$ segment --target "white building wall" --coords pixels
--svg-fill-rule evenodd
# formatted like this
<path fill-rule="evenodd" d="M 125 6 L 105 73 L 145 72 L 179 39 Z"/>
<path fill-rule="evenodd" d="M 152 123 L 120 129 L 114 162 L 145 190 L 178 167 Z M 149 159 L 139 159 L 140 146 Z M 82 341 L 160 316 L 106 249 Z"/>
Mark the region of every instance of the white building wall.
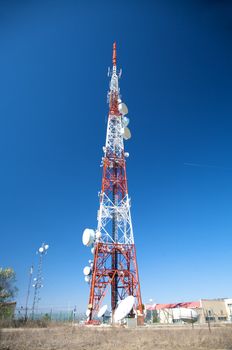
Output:
<path fill-rule="evenodd" d="M 231 299 L 226 299 L 224 300 L 227 313 L 228 319 L 228 321 L 232 322 L 232 299 L 230 298 Z"/>

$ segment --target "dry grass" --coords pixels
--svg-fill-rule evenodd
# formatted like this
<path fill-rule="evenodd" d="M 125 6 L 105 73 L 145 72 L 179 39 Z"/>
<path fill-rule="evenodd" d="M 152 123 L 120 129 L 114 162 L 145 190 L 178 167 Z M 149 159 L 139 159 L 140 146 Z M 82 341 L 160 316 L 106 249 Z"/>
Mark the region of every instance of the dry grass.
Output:
<path fill-rule="evenodd" d="M 102 350 L 110 349 L 135 350 L 165 350 L 163 349 L 171 350 L 178 349 L 182 350 L 225 349 L 232 349 L 232 327 L 214 327 L 211 332 L 206 328 L 193 329 L 189 328 L 184 329 L 182 328 L 143 328 L 131 329 L 113 328 L 65 326 L 61 327 L 52 327 L 44 329 L 39 328 L 27 329 L 2 329 L 0 335 L 0 350 L 53 350 Z"/>

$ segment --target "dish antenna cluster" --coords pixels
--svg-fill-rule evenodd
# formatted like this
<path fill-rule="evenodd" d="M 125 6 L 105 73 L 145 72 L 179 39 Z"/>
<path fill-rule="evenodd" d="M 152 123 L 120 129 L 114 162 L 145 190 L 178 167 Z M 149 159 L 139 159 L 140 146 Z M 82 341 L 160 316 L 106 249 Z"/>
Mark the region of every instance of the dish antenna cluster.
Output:
<path fill-rule="evenodd" d="M 108 94 L 109 110 L 106 139 L 103 151 L 102 163 L 103 171 L 101 192 L 99 193 L 100 205 L 97 217 L 98 222 L 96 230 L 90 229 L 85 229 L 82 237 L 82 241 L 85 246 L 90 248 L 94 258 L 89 263 L 83 270 L 85 281 L 90 284 L 90 289 L 88 305 L 86 312 L 87 319 L 87 323 L 94 323 L 95 317 L 100 317 L 106 312 L 107 306 L 101 307 L 102 302 L 108 290 L 111 289 L 111 309 L 113 322 L 118 322 L 130 313 L 130 317 L 138 317 L 143 318 L 143 312 L 136 254 L 130 209 L 130 199 L 128 193 L 126 171 L 126 159 L 130 154 L 124 150 L 124 140 L 128 140 L 132 137 L 129 128 L 128 108 L 121 98 L 119 84 L 119 79 L 121 75 L 121 69 L 118 73 L 116 65 L 116 42 L 113 45 L 113 68 L 109 70 L 110 82 L 110 86 Z"/>
<path fill-rule="evenodd" d="M 92 229 L 86 228 L 83 233 L 82 238 L 82 242 L 84 246 L 90 247 L 92 255 L 93 253 L 94 255 L 94 243 L 100 239 L 101 236 L 102 235 L 97 232 L 97 233 Z M 85 282 L 90 283 L 91 279 L 92 272 L 93 268 L 93 260 L 90 260 L 88 261 L 89 265 L 84 267 L 83 270 L 83 271 Z"/>
<path fill-rule="evenodd" d="M 118 109 L 122 116 L 122 126 L 123 126 L 122 130 L 122 134 L 124 139 L 127 140 L 131 138 L 131 133 L 129 127 L 128 129 L 128 125 L 130 121 L 128 117 L 126 117 L 126 114 L 128 114 L 128 109 L 125 103 L 122 102 L 120 98 L 118 101 Z"/>

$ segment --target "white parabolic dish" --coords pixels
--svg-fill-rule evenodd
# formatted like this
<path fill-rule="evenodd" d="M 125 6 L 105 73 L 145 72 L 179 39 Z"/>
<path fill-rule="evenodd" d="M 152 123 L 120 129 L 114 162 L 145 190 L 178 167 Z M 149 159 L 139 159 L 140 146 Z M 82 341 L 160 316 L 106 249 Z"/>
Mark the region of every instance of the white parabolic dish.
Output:
<path fill-rule="evenodd" d="M 90 277 L 89 276 L 85 276 L 85 282 L 89 283 L 90 281 Z"/>
<path fill-rule="evenodd" d="M 124 116 L 123 115 L 122 122 L 122 123 L 124 127 L 128 126 L 129 122 L 129 118 L 128 118 Z"/>
<path fill-rule="evenodd" d="M 114 316 L 114 321 L 117 322 L 121 320 L 127 316 L 130 312 L 134 304 L 135 300 L 134 296 L 129 296 L 122 300 L 115 311 Z"/>
<path fill-rule="evenodd" d="M 107 310 L 107 305 L 103 305 L 100 309 L 97 315 L 98 317 L 99 318 L 103 316 Z"/>
<path fill-rule="evenodd" d="M 89 317 L 91 312 L 88 308 L 86 311 L 86 316 Z"/>
<path fill-rule="evenodd" d="M 87 246 L 91 246 L 94 242 L 95 236 L 95 231 L 92 229 L 88 229 L 88 228 L 84 230 L 82 238 L 83 245 Z"/>
<path fill-rule="evenodd" d="M 87 276 L 91 274 L 91 268 L 89 266 L 86 266 L 85 268 L 84 266 L 83 273 L 86 277 Z"/>
<path fill-rule="evenodd" d="M 127 127 L 124 128 L 123 138 L 126 140 L 130 139 L 131 137 L 131 133 L 129 128 Z"/>
<path fill-rule="evenodd" d="M 128 109 L 125 103 L 119 103 L 118 107 L 119 111 L 122 115 L 124 115 L 128 114 Z"/>

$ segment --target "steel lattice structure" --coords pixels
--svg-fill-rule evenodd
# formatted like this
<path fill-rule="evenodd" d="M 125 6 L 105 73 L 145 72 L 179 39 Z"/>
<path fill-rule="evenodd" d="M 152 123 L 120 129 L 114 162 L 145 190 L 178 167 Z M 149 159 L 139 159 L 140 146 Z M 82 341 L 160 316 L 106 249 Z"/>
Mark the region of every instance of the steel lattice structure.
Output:
<path fill-rule="evenodd" d="M 104 155 L 102 159 L 103 174 L 102 179 L 102 187 L 99 195 L 100 199 L 100 206 L 97 217 L 98 223 L 94 245 L 94 257 L 91 276 L 89 302 L 88 306 L 89 312 L 88 323 L 92 322 L 101 305 L 103 299 L 107 292 L 108 288 L 111 288 L 111 308 L 113 314 L 119 301 L 130 295 L 134 295 L 136 302 L 135 309 L 138 315 L 143 315 L 142 303 L 134 240 L 130 208 L 131 205 L 128 193 L 126 171 L 126 162 L 125 157 L 129 155 L 124 150 L 124 142 L 123 138 L 125 125 L 123 121 L 124 116 L 120 108 L 121 99 L 119 85 L 118 81 L 122 73 L 117 71 L 116 62 L 116 42 L 113 45 L 113 67 L 109 74 L 111 76 L 109 94 L 108 92 L 109 110 L 105 148 L 103 147 Z M 135 315 L 132 309 L 131 316 Z"/>

